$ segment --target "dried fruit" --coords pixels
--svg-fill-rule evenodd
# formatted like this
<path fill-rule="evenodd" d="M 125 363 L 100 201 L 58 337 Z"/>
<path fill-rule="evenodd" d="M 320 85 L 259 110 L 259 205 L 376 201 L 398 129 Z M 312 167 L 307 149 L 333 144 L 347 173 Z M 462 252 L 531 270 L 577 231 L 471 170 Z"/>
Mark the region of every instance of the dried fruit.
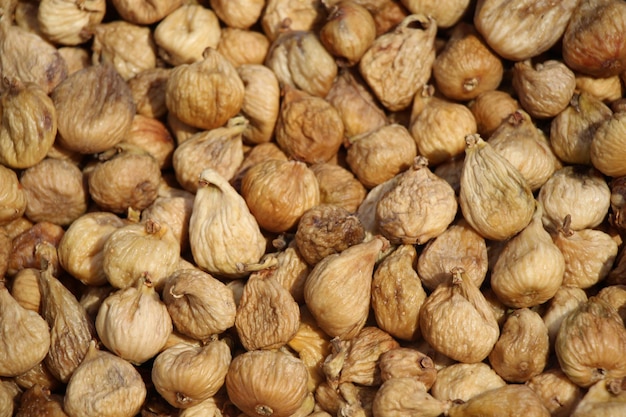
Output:
<path fill-rule="evenodd" d="M 509 384 L 501 387 L 486 391 L 461 404 L 453 404 L 448 411 L 448 417 L 520 417 L 532 415 L 538 417 L 550 417 L 550 413 L 543 403 L 540 397 L 526 385 L 516 384 Z"/>
<path fill-rule="evenodd" d="M 172 163 L 172 155 L 175 148 L 175 142 L 164 123 L 157 119 L 152 117 L 142 115 L 138 113 L 134 116 L 130 131 L 123 140 L 124 143 L 129 143 L 137 146 L 145 150 L 156 159 L 158 164 L 161 169 L 166 169 L 171 167 Z"/>
<path fill-rule="evenodd" d="M 181 247 L 181 252 L 184 253 L 189 249 L 189 221 L 193 208 L 195 194 L 181 189 L 167 186 L 163 186 L 159 191 L 159 195 L 153 202 L 153 203 L 141 212 L 141 221 L 152 219 L 161 224 L 165 224 L 170 228 L 177 239 Z"/>
<path fill-rule="evenodd" d="M 194 260 L 198 266 L 210 273 L 231 278 L 236 278 L 248 275 L 241 267 L 251 263 L 257 263 L 264 253 L 266 246 L 265 239 L 260 230 L 259 224 L 249 209 L 243 197 L 218 173 L 210 168 L 202 172 L 189 223 L 189 236 L 191 250 Z"/>
<path fill-rule="evenodd" d="M 355 213 L 365 197 L 366 191 L 364 186 L 357 180 L 352 172 L 342 166 L 330 163 L 311 164 L 310 168 L 314 173 L 318 181 L 320 190 L 320 204 L 331 204 L 345 209 L 351 213 Z"/>
<path fill-rule="evenodd" d="M 459 194 L 459 204 L 464 217 L 473 228 L 485 238 L 493 240 L 505 240 L 516 234 L 528 225 L 535 210 L 535 200 L 527 181 L 517 169 L 478 135 L 471 135 L 466 138 L 466 150 Z"/>
<path fill-rule="evenodd" d="M 623 130 L 626 126 L 626 112 L 617 112 L 607 119 L 601 122 L 594 134 L 590 147 L 590 157 L 592 165 L 607 176 L 618 177 L 626 175 L 626 169 L 622 163 L 626 155 L 626 142 L 624 138 Z"/>
<path fill-rule="evenodd" d="M 41 295 L 39 287 L 39 278 L 40 270 L 33 268 L 26 268 L 21 270 L 12 278 L 10 291 L 11 295 L 22 307 L 35 312 L 39 312 L 41 300 Z"/>
<path fill-rule="evenodd" d="M 265 6 L 260 22 L 263 31 L 270 40 L 273 41 L 286 31 L 304 31 L 311 30 L 322 23 L 325 13 L 324 6 L 320 0 L 267 0 Z"/>
<path fill-rule="evenodd" d="M 158 67 L 142 71 L 127 81 L 129 87 L 135 104 L 137 113 L 147 117 L 155 118 L 159 118 L 167 114 L 167 108 L 165 102 L 165 96 L 166 84 L 172 69 Z"/>
<path fill-rule="evenodd" d="M 566 375 L 558 368 L 553 368 L 545 371 L 540 374 L 533 377 L 525 384 L 534 391 L 542 400 L 545 406 L 554 417 L 566 417 L 571 416 L 573 411 L 583 396 L 583 390 L 578 386 L 568 379 Z"/>
<path fill-rule="evenodd" d="M 38 28 L 46 39 L 52 43 L 64 45 L 77 45 L 85 43 L 92 38 L 94 26 L 98 24 L 104 19 L 106 8 L 106 0 L 88 0 L 81 2 L 74 0 L 44 0 L 39 3 L 37 10 L 37 18 Z"/>
<path fill-rule="evenodd" d="M 150 2 L 146 3 L 141 1 L 133 0 L 113 0 L 111 3 L 115 9 L 125 21 L 142 25 L 148 25 L 159 21 L 168 15 L 180 6 L 184 2 L 181 0 L 168 0 L 157 2 Z"/>
<path fill-rule="evenodd" d="M 547 302 L 542 316 L 545 323 L 548 328 L 551 351 L 554 350 L 554 343 L 560 327 L 564 319 L 575 309 L 581 304 L 586 302 L 588 298 L 584 290 L 578 287 L 566 286 L 565 285 L 560 287 L 551 299 Z"/>
<path fill-rule="evenodd" d="M 63 410 L 63 396 L 55 393 L 53 394 L 50 389 L 47 388 L 40 385 L 35 385 L 25 391 L 20 397 L 20 401 L 19 406 L 15 415 L 17 417 L 35 417 L 33 416 L 43 415 L 51 417 L 68 417 L 66 413 Z"/>
<path fill-rule="evenodd" d="M 0 164 L 0 225 L 4 225 L 23 216 L 26 208 L 26 196 L 21 186 L 15 171 Z"/>
<path fill-rule="evenodd" d="M 243 133 L 243 138 L 246 143 L 258 144 L 268 142 L 272 139 L 276 122 L 278 117 L 280 106 L 280 89 L 278 81 L 275 74 L 268 68 L 262 65 L 256 64 L 244 64 L 236 69 L 245 86 L 244 98 L 240 113 L 250 122 Z"/>
<path fill-rule="evenodd" d="M 255 24 L 260 17 L 266 2 L 262 0 L 210 0 L 210 4 L 211 8 L 216 14 L 228 27 L 242 29 L 247 29 Z"/>
<path fill-rule="evenodd" d="M 437 372 L 433 360 L 428 356 L 418 350 L 407 347 L 398 347 L 381 354 L 378 365 L 380 369 L 381 379 L 384 382 L 391 379 L 408 377 L 413 378 L 423 383 L 427 390 L 430 390 L 437 378 Z"/>
<path fill-rule="evenodd" d="M 490 90 L 479 94 L 476 98 L 469 102 L 468 106 L 475 118 L 477 126 L 477 131 L 483 138 L 488 139 L 493 132 L 505 120 L 515 111 L 520 108 L 518 101 L 514 98 L 508 92 L 500 90 Z"/>
<path fill-rule="evenodd" d="M 589 388 L 589 389 L 573 411 L 572 417 L 580 417 L 585 416 L 596 417 L 615 415 L 619 415 L 626 411 L 626 383 L 623 378 L 617 378 L 606 381 L 600 381 Z"/>
<path fill-rule="evenodd" d="M 221 29 L 221 33 L 220 40 L 216 49 L 237 68 L 243 65 L 260 65 L 264 62 L 270 47 L 270 42 L 264 34 L 253 30 L 238 29 L 233 27 L 226 27 Z"/>
<path fill-rule="evenodd" d="M 475 363 L 456 363 L 448 365 L 437 371 L 436 378 L 431 390 L 431 395 L 435 398 L 441 401 L 462 401 L 467 402 L 472 398 L 487 391 L 505 386 L 506 382 L 487 364 L 483 362 Z"/>
<path fill-rule="evenodd" d="M 22 269 L 27 268 L 33 268 L 40 269 L 42 264 L 42 252 L 36 249 L 40 244 L 57 248 L 65 232 L 61 226 L 48 222 L 40 222 L 34 224 L 30 223 L 25 225 L 24 230 L 16 231 L 12 241 L 10 253 L 7 260 L 8 264 L 6 274 L 8 276 L 13 276 Z M 52 267 L 55 272 L 59 270 L 59 261 L 56 251 L 46 251 L 48 256 L 47 261 Z"/>
<path fill-rule="evenodd" d="M 426 417 L 436 417 L 446 413 L 450 405 L 445 402 L 434 399 L 428 392 L 423 383 L 413 378 L 402 377 L 404 378 L 393 378 L 383 383 L 376 393 L 372 406 L 372 411 L 376 416 L 383 417 L 403 416 Z"/>

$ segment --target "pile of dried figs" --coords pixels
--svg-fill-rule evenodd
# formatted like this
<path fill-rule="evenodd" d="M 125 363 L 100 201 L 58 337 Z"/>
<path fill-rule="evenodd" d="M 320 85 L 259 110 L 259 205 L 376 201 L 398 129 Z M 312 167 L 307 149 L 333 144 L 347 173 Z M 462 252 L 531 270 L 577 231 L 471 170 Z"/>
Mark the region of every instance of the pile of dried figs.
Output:
<path fill-rule="evenodd" d="M 626 415 L 626 53 L 626 2 L 617 0 L 0 0 L 0 417 L 612 417 Z"/>

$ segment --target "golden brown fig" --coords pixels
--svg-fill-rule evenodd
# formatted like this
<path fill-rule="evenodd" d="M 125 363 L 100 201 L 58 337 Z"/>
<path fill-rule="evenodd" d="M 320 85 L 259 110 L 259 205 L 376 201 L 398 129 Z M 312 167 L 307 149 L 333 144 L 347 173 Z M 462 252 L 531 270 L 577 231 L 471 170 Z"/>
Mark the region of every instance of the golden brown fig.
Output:
<path fill-rule="evenodd" d="M 418 350 L 407 347 L 399 347 L 383 353 L 380 357 L 378 365 L 380 369 L 381 377 L 382 382 L 395 378 L 400 378 L 407 377 L 414 378 L 423 383 L 426 389 L 430 390 L 437 377 L 437 372 L 433 360 L 428 356 Z"/>
<path fill-rule="evenodd" d="M 178 408 L 187 408 L 197 404 L 215 395 L 222 386 L 231 362 L 231 351 L 226 341 L 215 339 L 202 346 L 195 346 L 184 343 L 180 343 L 166 349 L 155 358 L 152 368 L 151 377 L 157 392 L 171 405 Z"/>
<path fill-rule="evenodd" d="M 244 159 L 232 179 L 228 182 L 239 192 L 241 191 L 241 183 L 244 176 L 251 167 L 261 162 L 272 159 L 287 161 L 288 158 L 275 142 L 264 142 L 251 147 L 244 146 Z"/>
<path fill-rule="evenodd" d="M 136 415 L 142 406 L 147 394 L 146 386 L 138 370 L 128 362 L 107 351 L 99 350 L 96 345 L 94 340 L 89 345 L 86 356 L 68 382 L 64 398 L 64 409 L 70 417 L 85 417 L 95 414 L 105 417 L 131 417 Z M 97 391 L 99 395 L 92 395 Z"/>
<path fill-rule="evenodd" d="M 135 24 L 144 25 L 149 25 L 159 21 L 168 15 L 184 3 L 182 0 L 168 0 L 156 2 L 146 2 L 135 0 L 112 0 L 112 5 L 124 20 Z"/>
<path fill-rule="evenodd" d="M 306 31 L 314 29 L 321 24 L 325 14 L 324 6 L 321 0 L 267 0 L 265 6 L 260 22 L 262 29 L 268 38 L 272 41 L 276 40 L 281 34 L 287 31 Z"/>
<path fill-rule="evenodd" d="M 472 21 L 491 48 L 503 58 L 515 61 L 521 61 L 538 55 L 548 50 L 557 43 L 565 31 L 571 16 L 578 4 L 578 0 L 568 0 L 556 2 L 550 2 L 530 0 L 516 0 L 512 2 L 507 0 L 478 0 Z"/>
<path fill-rule="evenodd" d="M 364 326 L 369 312 L 373 272 L 375 263 L 380 252 L 386 249 L 388 242 L 384 237 L 376 237 L 369 241 L 352 246 L 340 253 L 330 255 L 318 262 L 308 276 L 304 288 L 304 297 L 307 306 L 315 318 L 319 326 L 331 337 L 339 337 L 343 340 L 348 340 L 354 337 Z M 347 270 L 353 271 L 348 280 L 343 272 Z"/>
<path fill-rule="evenodd" d="M 170 75 L 167 82 L 165 99 L 168 110 L 182 122 L 203 130 L 208 130 L 220 127 L 239 112 L 243 104 L 245 88 L 243 83 L 236 70 L 230 62 L 215 49 L 209 47 L 202 53 L 202 59 L 195 62 L 176 66 Z"/>
<path fill-rule="evenodd" d="M 526 385 L 539 395 L 545 406 L 550 412 L 553 417 L 569 417 L 582 398 L 584 393 L 582 388 L 570 381 L 560 368 L 553 368 L 543 372 L 527 381 Z"/>
<path fill-rule="evenodd" d="M 85 154 L 102 152 L 114 146 L 121 141 L 130 129 L 135 111 L 135 107 L 129 87 L 121 76 L 110 64 L 100 64 L 87 67 L 70 75 L 53 90 L 52 97 L 57 114 L 58 126 L 58 143 L 66 149 Z M 93 88 L 84 88 L 89 85 Z"/>
<path fill-rule="evenodd" d="M 39 278 L 40 270 L 33 268 L 26 268 L 19 271 L 12 279 L 10 292 L 13 297 L 22 307 L 35 312 L 39 312 L 41 301 L 41 295 L 39 287 Z"/>
<path fill-rule="evenodd" d="M 218 173 L 211 169 L 207 169 L 202 172 L 197 193 L 189 222 L 189 233 L 190 247 L 194 260 L 199 267 L 210 273 L 231 278 L 237 278 L 247 275 L 243 265 L 257 263 L 264 253 L 266 246 L 265 238 L 262 234 L 258 223 L 243 197 Z"/>
<path fill-rule="evenodd" d="M 221 34 L 221 30 L 218 18 L 214 11 L 200 4 L 184 4 L 166 16 L 154 29 L 154 40 L 158 48 L 158 53 L 166 62 L 175 67 L 185 64 L 190 64 L 203 60 L 204 51 L 208 48 L 217 48 Z"/>
<path fill-rule="evenodd" d="M 470 5 L 470 0 L 449 0 L 442 2 L 431 0 L 401 0 L 401 3 L 412 13 L 430 15 L 434 17 L 439 27 L 444 28 L 448 28 L 454 26 L 463 16 L 467 11 Z"/>
<path fill-rule="evenodd" d="M 407 416 L 422 417 L 436 417 L 445 414 L 450 406 L 448 403 L 434 399 L 428 392 L 423 383 L 413 378 L 401 377 L 403 378 L 393 378 L 384 382 L 376 393 L 372 407 L 372 412 L 379 417 Z"/>
<path fill-rule="evenodd" d="M 155 118 L 159 118 L 163 116 L 167 113 L 167 108 L 165 104 L 165 93 L 167 80 L 171 72 L 172 68 L 164 68 L 158 67 L 142 71 L 127 81 L 129 87 L 135 104 L 137 113 L 147 117 Z"/>
<path fill-rule="evenodd" d="M 435 59 L 435 51 L 434 42 L 437 31 L 437 22 L 431 17 L 416 14 L 407 16 L 395 29 L 376 38 L 372 45 L 365 53 L 359 63 L 359 70 L 364 78 L 384 107 L 391 111 L 403 110 L 411 104 L 413 97 L 426 83 L 430 77 L 433 63 Z M 407 65 L 394 65 L 397 61 L 407 62 Z"/>
<path fill-rule="evenodd" d="M 47 246 L 57 247 L 65 232 L 61 226 L 49 222 L 29 223 L 25 224 L 23 229 L 15 230 L 9 255 L 7 258 L 8 263 L 6 273 L 9 276 L 13 276 L 22 269 L 27 268 L 32 268 L 41 269 L 43 257 L 41 251 L 37 250 L 38 246 L 43 244 Z M 46 251 L 47 260 L 51 265 L 54 271 L 59 271 L 59 263 L 56 251 Z M 9 236 L 13 236 L 10 231 Z"/>
<path fill-rule="evenodd" d="M 450 408 L 447 415 L 451 417 L 522 417 L 526 416 L 545 417 L 550 417 L 550 411 L 544 406 L 540 397 L 526 385 L 516 384 L 510 384 L 501 387 L 486 391 L 461 404 L 453 404 Z"/>
<path fill-rule="evenodd" d="M 63 396 L 51 393 L 50 389 L 47 388 L 40 385 L 35 385 L 24 392 L 20 397 L 20 404 L 14 417 L 32 417 L 40 415 L 50 417 L 69 417 L 63 410 Z"/>
<path fill-rule="evenodd" d="M 561 368 L 568 378 L 578 385 L 585 388 L 590 386 L 599 381 L 626 376 L 626 358 L 623 354 L 626 348 L 626 329 L 621 318 L 613 306 L 599 297 L 595 296 L 580 305 L 564 319 L 559 329 L 555 343 L 555 351 Z"/>
<path fill-rule="evenodd" d="M 461 179 L 459 198 L 460 207 L 464 217 L 473 228 L 485 238 L 493 240 L 505 240 L 513 236 L 527 226 L 530 221 L 535 210 L 535 200 L 527 181 L 517 169 L 478 135 L 471 135 L 466 138 L 466 152 Z"/>
<path fill-rule="evenodd" d="M 240 354 L 234 357 L 226 375 L 225 383 L 229 399 L 242 411 L 247 415 L 253 417 L 259 416 L 286 417 L 290 416 L 299 409 L 307 397 L 308 393 L 307 385 L 308 373 L 306 368 L 301 360 L 281 351 L 257 350 Z"/>
<path fill-rule="evenodd" d="M 0 165 L 0 225 L 4 225 L 23 216 L 26 208 L 26 197 L 23 189 L 21 186 L 16 173 L 13 169 Z"/>
<path fill-rule="evenodd" d="M 357 180 L 352 172 L 342 166 L 331 163 L 312 164 L 310 168 L 314 173 L 318 181 L 320 189 L 320 204 L 331 204 L 337 206 L 342 207 L 351 213 L 355 213 L 366 195 L 366 191 L 361 182 Z"/>
<path fill-rule="evenodd" d="M 164 123 L 157 119 L 152 117 L 142 115 L 138 113 L 134 116 L 130 131 L 124 138 L 123 142 L 135 145 L 145 150 L 156 159 L 161 169 L 170 168 L 172 163 L 172 156 L 175 146 L 175 142 Z"/>
<path fill-rule="evenodd" d="M 243 177 L 241 187 L 241 194 L 258 223 L 264 229 L 271 232 L 280 233 L 294 229 L 303 213 L 309 209 L 319 204 L 320 198 L 319 186 L 314 173 L 304 162 L 293 160 L 287 161 L 271 159 L 259 163 L 251 167 Z"/>
<path fill-rule="evenodd" d="M 544 312 L 542 316 L 545 323 L 548 328 L 551 350 L 554 350 L 554 343 L 560 327 L 564 319 L 575 309 L 581 304 L 588 300 L 586 293 L 581 288 L 569 286 L 561 286 L 550 300 L 546 303 Z"/>
<path fill-rule="evenodd" d="M 260 17 L 266 2 L 262 0 L 210 0 L 209 4 L 218 17 L 229 27 L 233 28 L 246 29 L 254 25 Z"/>
<path fill-rule="evenodd" d="M 379 327 L 395 337 L 405 340 L 416 340 L 419 335 L 419 315 L 420 309 L 427 295 L 422 286 L 422 282 L 415 270 L 417 254 L 413 245 L 405 244 L 399 246 L 382 260 L 373 274 L 371 302 L 376 321 Z"/>
<path fill-rule="evenodd" d="M 262 65 L 266 57 L 270 47 L 270 42 L 265 35 L 259 32 L 252 30 L 239 29 L 231 27 L 225 27 L 221 29 L 220 40 L 216 49 L 237 68 L 243 65 Z"/>
<path fill-rule="evenodd" d="M 235 324 L 236 307 L 233 292 L 225 284 L 199 269 L 177 269 L 167 278 L 163 290 L 163 299 L 176 329 L 183 334 L 198 340 L 206 340 L 215 334 L 220 334 Z"/>
<path fill-rule="evenodd" d="M 607 176 L 618 177 L 626 175 L 626 169 L 622 163 L 626 155 L 626 141 L 623 133 L 626 126 L 626 112 L 617 112 L 612 115 L 612 117 L 605 120 L 599 125 L 593 136 L 590 148 L 590 157 L 592 165 Z"/>
<path fill-rule="evenodd" d="M 508 92 L 500 90 L 492 90 L 481 93 L 474 99 L 467 104 L 475 118 L 477 126 L 477 131 L 483 138 L 488 139 L 490 136 L 502 122 L 508 118 L 510 114 L 520 108 L 518 101 L 514 98 Z"/>
<path fill-rule="evenodd" d="M 504 71 L 502 61 L 488 46 L 472 25 L 462 22 L 455 26 L 443 49 L 437 56 L 433 64 L 433 74 L 438 90 L 447 97 L 453 100 L 466 101 L 474 98 L 483 92 L 495 90 L 501 83 Z M 431 1 L 416 0 L 421 3 L 438 3 L 440 9 L 445 9 L 442 3 Z M 442 22 L 435 17 L 439 28 L 443 26 Z M 466 3 L 467 0 L 459 0 Z M 410 2 L 415 0 L 404 0 Z"/>
<path fill-rule="evenodd" d="M 244 99 L 241 110 L 241 114 L 250 122 L 243 134 L 243 138 L 246 143 L 258 144 L 268 142 L 272 139 L 276 122 L 278 117 L 280 106 L 280 89 L 278 81 L 275 74 L 268 68 L 262 65 L 256 64 L 244 64 L 236 69 L 245 86 Z"/>
<path fill-rule="evenodd" d="M 452 282 L 442 284 L 435 289 L 425 300 L 420 311 L 420 326 L 423 338 L 435 349 L 452 359 L 465 363 L 473 363 L 482 361 L 488 356 L 498 339 L 500 332 L 496 318 L 490 306 L 481 292 L 470 280 L 461 268 L 454 268 Z M 482 336 L 476 338 L 477 333 Z"/>
<path fill-rule="evenodd" d="M 498 388 L 506 385 L 506 382 L 487 364 L 483 362 L 469 364 L 465 363 L 453 363 L 438 370 L 431 391 L 432 396 L 441 401 L 468 401 L 472 398 L 480 394 L 489 390 Z"/>
<path fill-rule="evenodd" d="M 626 5 L 620 1 L 612 0 L 594 0 L 579 3 L 572 14 L 563 37 L 562 48 L 564 62 L 573 70 L 597 77 L 607 77 L 619 74 L 624 71 L 626 63 L 626 50 L 621 42 L 616 41 L 626 33 Z"/>

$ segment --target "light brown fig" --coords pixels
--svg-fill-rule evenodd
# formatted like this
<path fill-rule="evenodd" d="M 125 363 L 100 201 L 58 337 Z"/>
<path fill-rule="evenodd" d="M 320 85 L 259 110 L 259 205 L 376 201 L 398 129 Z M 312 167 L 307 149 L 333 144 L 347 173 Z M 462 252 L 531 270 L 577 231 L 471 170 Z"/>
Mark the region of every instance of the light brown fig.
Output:
<path fill-rule="evenodd" d="M 383 417 L 404 416 L 427 417 L 436 417 L 446 413 L 451 404 L 434 399 L 428 392 L 423 383 L 413 378 L 402 377 L 400 378 L 394 378 L 384 382 L 376 393 L 372 406 L 372 411 L 376 416 Z"/>
<path fill-rule="evenodd" d="M 487 364 L 483 362 L 475 363 L 453 363 L 438 370 L 431 391 L 432 396 L 441 401 L 462 401 L 467 402 L 472 398 L 488 390 L 499 388 L 506 385 L 506 381 L 501 377 Z"/>
<path fill-rule="evenodd" d="M 535 210 L 535 200 L 528 183 L 519 171 L 504 157 L 478 135 L 471 135 L 466 138 L 466 151 L 461 179 L 459 195 L 459 204 L 464 217 L 473 228 L 485 238 L 493 240 L 505 240 L 513 236 L 527 226 L 530 221 Z"/>
<path fill-rule="evenodd" d="M 401 346 L 383 353 L 380 357 L 378 365 L 380 369 L 381 379 L 384 382 L 391 379 L 407 377 L 414 378 L 423 383 L 426 389 L 430 390 L 437 378 L 437 372 L 433 360 L 427 355 L 415 349 Z"/>
<path fill-rule="evenodd" d="M 48 222 L 42 222 L 36 223 L 28 222 L 15 231 L 14 237 L 11 230 L 8 235 L 12 237 L 12 241 L 9 254 L 6 260 L 8 264 L 6 268 L 6 276 L 13 276 L 22 269 L 27 268 L 32 268 L 41 269 L 42 261 L 44 260 L 43 253 L 47 256 L 45 259 L 51 266 L 54 272 L 59 271 L 59 262 L 56 250 L 48 250 L 44 252 L 37 250 L 39 245 L 46 245 L 44 247 L 57 248 L 65 232 L 61 226 Z"/>
<path fill-rule="evenodd" d="M 419 315 L 420 309 L 427 295 L 422 285 L 420 278 L 415 270 L 415 266 L 417 258 L 417 253 L 413 245 L 405 244 L 399 246 L 382 260 L 376 269 L 373 276 L 371 302 L 377 324 L 381 328 L 393 336 L 403 340 L 416 340 L 419 336 Z"/>
<path fill-rule="evenodd" d="M 589 388 L 589 389 L 573 411 L 572 417 L 581 417 L 585 416 L 594 417 L 601 417 L 615 415 L 620 415 L 626 411 L 626 381 L 622 378 L 615 378 L 607 381 L 600 381 Z"/>
<path fill-rule="evenodd" d="M 248 207 L 244 198 L 229 184 L 227 180 L 214 170 L 207 169 L 202 172 L 189 223 L 189 238 L 191 251 L 195 262 L 198 266 L 211 274 L 232 278 L 239 278 L 248 274 L 243 268 L 247 264 L 257 263 L 265 252 L 266 242 L 254 214 Z"/>
<path fill-rule="evenodd" d="M 544 406 L 540 397 L 526 385 L 518 384 L 509 384 L 504 386 L 483 392 L 464 403 L 452 405 L 448 412 L 448 417 L 520 417 L 532 415 L 538 417 L 550 417 L 550 411 Z"/>
<path fill-rule="evenodd" d="M 89 0 L 81 2 L 74 0 L 45 0 L 40 2 L 37 11 L 37 21 L 39 29 L 44 37 L 49 41 L 55 44 L 68 45 L 80 45 L 90 40 L 93 36 L 93 27 L 103 21 L 106 10 L 106 0 Z"/>
<path fill-rule="evenodd" d="M 442 2 L 431 0 L 401 0 L 401 3 L 412 13 L 431 15 L 436 20 L 439 27 L 444 28 L 448 28 L 454 26 L 464 15 L 467 12 L 471 2 L 467 0 L 449 0 Z"/>
<path fill-rule="evenodd" d="M 40 385 L 34 385 L 34 386 L 24 391 L 20 398 L 19 406 L 15 415 L 17 417 L 33 417 L 37 415 L 43 415 L 53 417 L 69 417 L 63 410 L 63 396 L 56 393 L 53 394 L 50 389 L 47 388 Z"/>
<path fill-rule="evenodd" d="M 280 89 L 278 80 L 273 72 L 268 68 L 259 64 L 243 64 L 236 69 L 245 86 L 244 99 L 241 110 L 241 114 L 250 122 L 243 134 L 243 138 L 246 143 L 256 144 L 269 142 L 272 139 L 280 108 Z"/>
<path fill-rule="evenodd" d="M 549 410 L 552 416 L 557 417 L 569 417 L 582 398 L 584 393 L 583 389 L 568 379 L 561 369 L 557 367 L 549 369 L 533 377 L 525 383 L 526 385 L 539 395 L 543 402 L 545 407 Z"/>
<path fill-rule="evenodd" d="M 40 270 L 33 268 L 27 268 L 20 270 L 13 278 L 12 276 L 10 294 L 22 307 L 35 312 L 39 312 L 41 301 L 41 293 L 39 287 L 39 278 Z"/>
<path fill-rule="evenodd" d="M 568 378 L 581 387 L 586 388 L 599 381 L 626 376 L 626 357 L 622 354 L 626 348 L 626 329 L 621 318 L 613 306 L 597 296 L 591 296 L 589 300 L 581 304 L 564 318 L 557 334 L 555 344 L 555 351 L 561 368 Z"/>
<path fill-rule="evenodd" d="M 263 14 L 260 20 L 262 30 L 271 41 L 273 41 L 286 31 L 306 31 L 315 29 L 322 24 L 325 13 L 324 5 L 321 0 L 266 0 Z"/>
<path fill-rule="evenodd" d="M 142 71 L 127 81 L 129 87 L 135 104 L 137 113 L 147 117 L 155 118 L 159 118 L 167 114 L 167 108 L 165 102 L 165 92 L 167 80 L 171 72 L 172 68 L 165 68 L 157 67 Z"/>
<path fill-rule="evenodd" d="M 152 219 L 161 224 L 166 224 L 172 231 L 175 236 L 178 240 L 181 247 L 181 253 L 185 253 L 189 248 L 189 221 L 193 208 L 195 198 L 195 194 L 179 188 L 162 185 L 159 190 L 158 196 L 153 203 L 141 212 L 141 221 Z"/>
<path fill-rule="evenodd" d="M 592 165 L 605 175 L 613 177 L 618 177 L 626 175 L 626 169 L 621 162 L 626 158 L 626 147 L 623 133 L 626 126 L 626 112 L 617 112 L 607 119 L 601 122 L 594 134 L 591 142 L 590 151 L 590 157 Z"/>
<path fill-rule="evenodd" d="M 610 285 L 606 286 L 599 291 L 597 295 L 601 298 L 605 300 L 615 308 L 622 319 L 626 324 L 626 285 L 616 284 L 618 285 Z"/>
<path fill-rule="evenodd" d="M 146 2 L 135 0 L 113 0 L 112 4 L 115 9 L 125 21 L 140 25 L 149 25 L 158 22 L 183 4 L 183 0 L 170 0 L 155 2 Z"/>
<path fill-rule="evenodd" d="M 364 327 L 370 307 L 371 290 L 374 266 L 380 252 L 386 249 L 388 242 L 384 237 L 376 237 L 369 241 L 352 246 L 340 253 L 329 255 L 316 264 L 306 280 L 304 288 L 304 296 L 306 304 L 320 327 L 331 337 L 339 337 L 343 340 L 348 340 L 354 337 Z M 349 276 L 345 276 L 345 271 L 353 271 Z"/>
<path fill-rule="evenodd" d="M 0 165 L 0 225 L 4 225 L 23 216 L 26 208 L 26 197 L 23 189 L 20 184 L 17 174 L 13 169 Z"/>
<path fill-rule="evenodd" d="M 548 329 L 551 350 L 554 350 L 554 343 L 560 327 L 564 319 L 575 309 L 581 304 L 587 301 L 588 297 L 584 290 L 578 287 L 566 286 L 565 285 L 560 287 L 554 295 L 546 304 L 542 317 Z"/>
<path fill-rule="evenodd" d="M 130 130 L 123 140 L 123 142 L 135 145 L 143 149 L 155 158 L 160 168 L 165 169 L 170 168 L 172 164 L 172 155 L 175 148 L 175 140 L 168 130 L 165 124 L 156 118 L 145 116 L 140 114 L 136 114 L 133 119 Z"/>
<path fill-rule="evenodd" d="M 221 29 L 220 40 L 216 49 L 237 68 L 243 65 L 262 65 L 266 57 L 270 47 L 270 42 L 265 35 L 259 32 L 252 30 L 239 29 L 231 27 L 225 27 Z"/>
<path fill-rule="evenodd" d="M 307 369 L 301 360 L 284 352 L 267 350 L 257 350 L 243 353 L 234 357 L 226 375 L 225 384 L 229 399 L 242 411 L 247 415 L 253 417 L 287 417 L 293 415 L 301 406 L 306 399 L 309 392 L 307 388 L 308 374 Z"/>
<path fill-rule="evenodd" d="M 434 42 L 437 31 L 437 22 L 431 17 L 421 14 L 414 14 L 406 17 L 394 30 L 379 36 L 375 40 L 359 62 L 359 70 L 365 80 L 384 107 L 391 111 L 396 111 L 405 109 L 411 104 L 413 97 L 426 83 L 430 77 L 435 56 Z M 404 60 L 411 63 L 406 65 L 396 65 L 392 63 Z"/>
<path fill-rule="evenodd" d="M 310 168 L 314 173 L 318 181 L 320 189 L 320 204 L 331 204 L 337 206 L 342 207 L 351 213 L 355 213 L 366 195 L 366 190 L 362 183 L 356 179 L 353 173 L 344 167 L 328 162 L 330 163 L 311 164 Z"/>
<path fill-rule="evenodd" d="M 517 99 L 513 98 L 509 92 L 501 90 L 489 90 L 481 93 L 475 98 L 468 103 L 468 107 L 472 112 L 475 118 L 477 126 L 477 131 L 483 138 L 488 139 L 490 136 L 502 122 L 508 118 L 510 114 L 521 107 Z"/>
<path fill-rule="evenodd" d="M 496 318 L 490 306 L 481 292 L 470 280 L 461 268 L 454 268 L 451 282 L 439 285 L 425 300 L 420 311 L 420 327 L 423 338 L 435 349 L 450 358 L 463 363 L 473 363 L 482 361 L 488 356 L 498 339 L 500 331 Z M 475 337 L 478 333 L 482 337 Z"/>
<path fill-rule="evenodd" d="M 246 29 L 254 25 L 261 16 L 266 2 L 262 0 L 210 0 L 209 4 L 218 17 L 229 27 L 233 28 Z"/>

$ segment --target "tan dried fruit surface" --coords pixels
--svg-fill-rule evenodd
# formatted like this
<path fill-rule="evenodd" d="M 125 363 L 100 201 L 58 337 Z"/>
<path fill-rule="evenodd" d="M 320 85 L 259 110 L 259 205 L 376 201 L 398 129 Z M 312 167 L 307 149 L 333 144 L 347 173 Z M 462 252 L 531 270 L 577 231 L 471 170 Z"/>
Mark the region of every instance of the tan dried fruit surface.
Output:
<path fill-rule="evenodd" d="M 436 374 L 436 378 L 432 387 L 431 393 L 433 397 L 441 401 L 452 401 L 459 400 L 467 402 L 472 398 L 486 391 L 505 386 L 507 383 L 487 363 L 481 362 L 469 364 L 465 363 L 453 363 L 438 370 Z"/>
<path fill-rule="evenodd" d="M 433 360 L 428 356 L 422 353 L 417 350 L 406 347 L 399 347 L 383 353 L 380 357 L 379 364 L 382 382 L 392 379 L 407 377 L 414 378 L 423 383 L 426 388 L 430 390 L 438 376 Z"/>

